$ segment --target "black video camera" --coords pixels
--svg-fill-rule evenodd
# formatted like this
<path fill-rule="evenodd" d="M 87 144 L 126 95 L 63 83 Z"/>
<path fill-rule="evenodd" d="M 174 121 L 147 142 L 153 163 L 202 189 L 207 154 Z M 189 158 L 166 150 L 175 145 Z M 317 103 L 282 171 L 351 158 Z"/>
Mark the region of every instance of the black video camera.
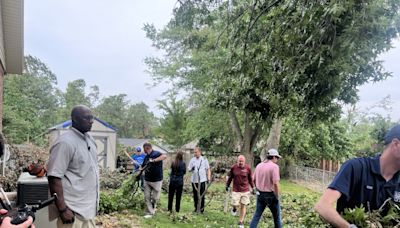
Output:
<path fill-rule="evenodd" d="M 31 206 L 25 205 L 21 207 L 12 209 L 10 204 L 4 204 L 3 199 L 2 201 L 0 197 L 0 202 L 3 208 L 7 210 L 8 210 L 8 214 L 2 215 L 0 222 L 0 225 L 2 222 L 4 217 L 9 216 L 7 217 L 11 217 L 11 223 L 15 225 L 20 224 L 26 221 L 30 215 L 33 219 L 34 222 L 35 220 L 35 212 L 49 205 L 54 202 L 57 198 L 57 196 L 55 193 L 52 197 L 42 202 L 39 201 L 38 204 L 33 205 Z"/>

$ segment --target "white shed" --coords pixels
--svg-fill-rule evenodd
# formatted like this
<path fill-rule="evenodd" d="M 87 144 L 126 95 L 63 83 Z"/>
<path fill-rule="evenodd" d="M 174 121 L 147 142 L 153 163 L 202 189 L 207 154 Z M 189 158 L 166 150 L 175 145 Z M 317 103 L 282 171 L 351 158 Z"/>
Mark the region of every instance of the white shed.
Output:
<path fill-rule="evenodd" d="M 115 170 L 116 166 L 117 152 L 116 154 L 117 133 L 117 129 L 116 129 L 107 123 L 95 117 L 94 120 L 91 131 L 89 133 L 95 140 L 97 145 L 98 155 L 98 162 L 100 167 L 106 167 L 111 170 Z M 72 123 L 70 120 L 64 122 L 50 128 L 48 132 L 49 138 L 49 143 L 51 147 L 56 139 L 62 134 L 66 132 L 66 130 L 70 128 Z"/>

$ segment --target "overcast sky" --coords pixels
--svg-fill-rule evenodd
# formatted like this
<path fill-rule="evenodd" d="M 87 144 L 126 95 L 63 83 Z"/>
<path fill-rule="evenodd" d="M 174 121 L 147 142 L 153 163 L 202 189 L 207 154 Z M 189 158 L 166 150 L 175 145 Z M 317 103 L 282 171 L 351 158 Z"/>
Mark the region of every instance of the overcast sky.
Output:
<path fill-rule="evenodd" d="M 25 0 L 25 55 L 32 55 L 37 57 L 47 64 L 57 76 L 59 89 L 65 90 L 67 82 L 82 78 L 86 81 L 88 88 L 93 85 L 99 85 L 101 96 L 115 95 L 124 93 L 132 103 L 145 102 L 156 115 L 160 115 L 156 100 L 161 99 L 163 93 L 169 86 L 161 85 L 156 88 L 150 88 L 151 78 L 145 71 L 146 67 L 143 60 L 148 56 L 159 55 L 146 37 L 142 29 L 144 23 L 154 23 L 157 28 L 161 28 L 168 22 L 172 15 L 172 10 L 177 0 L 120 0 L 116 1 L 102 0 L 69 0 L 65 1 L 43 0 Z M 393 104 L 393 112 L 384 114 L 390 115 L 395 120 L 400 120 L 400 67 L 399 63 L 400 51 L 400 43 L 396 41 L 396 47 L 382 57 L 385 62 L 385 68 L 392 72 L 394 77 L 379 83 L 366 85 L 360 88 L 360 99 L 359 106 L 361 110 L 378 102 L 390 94 Z"/>

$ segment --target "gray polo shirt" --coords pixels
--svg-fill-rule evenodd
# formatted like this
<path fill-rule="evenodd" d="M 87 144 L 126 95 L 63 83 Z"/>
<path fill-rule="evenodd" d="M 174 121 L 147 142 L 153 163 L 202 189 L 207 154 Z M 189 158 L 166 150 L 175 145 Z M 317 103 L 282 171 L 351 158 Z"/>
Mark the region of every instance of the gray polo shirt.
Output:
<path fill-rule="evenodd" d="M 93 138 L 87 133 L 83 134 L 74 128 L 72 128 L 60 136 L 50 150 L 50 158 L 48 164 L 47 175 L 61 178 L 65 202 L 69 208 L 80 215 L 85 219 L 92 219 L 96 216 L 99 203 L 99 170 L 97 160 L 97 151 L 96 144 Z"/>
<path fill-rule="evenodd" d="M 199 178 L 201 183 L 207 181 L 207 171 L 210 167 L 209 166 L 208 160 L 205 157 L 201 156 L 198 158 L 194 157 L 190 160 L 188 168 L 190 172 L 194 166 L 194 171 L 192 172 L 191 181 L 193 183 L 199 183 Z"/>

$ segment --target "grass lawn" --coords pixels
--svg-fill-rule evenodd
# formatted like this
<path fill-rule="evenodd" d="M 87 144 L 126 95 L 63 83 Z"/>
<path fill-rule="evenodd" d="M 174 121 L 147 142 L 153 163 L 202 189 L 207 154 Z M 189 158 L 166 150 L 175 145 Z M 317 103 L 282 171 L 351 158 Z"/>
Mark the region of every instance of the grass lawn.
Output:
<path fill-rule="evenodd" d="M 162 192 L 160 205 L 157 210 L 156 214 L 153 218 L 147 219 L 143 218 L 143 211 L 131 211 L 129 212 L 137 216 L 137 222 L 140 227 L 150 227 L 155 228 L 160 227 L 180 227 L 184 228 L 195 227 L 237 227 L 238 217 L 234 217 L 229 213 L 223 213 L 225 198 L 225 190 L 224 183 L 215 183 L 209 188 L 209 192 L 206 198 L 206 208 L 204 214 L 197 214 L 193 213 L 194 209 L 192 193 L 184 193 L 182 197 L 180 213 L 170 214 L 167 210 L 167 194 Z M 281 182 L 282 196 L 282 216 L 285 227 L 303 227 L 297 222 L 302 219 L 303 213 L 312 213 L 313 205 L 318 197 L 319 193 L 314 192 L 304 187 L 283 179 Z M 273 221 L 270 213 L 267 208 L 258 227 L 269 227 L 273 226 Z M 245 220 L 245 226 L 249 226 L 255 207 L 255 198 L 253 195 L 250 205 L 248 206 L 247 213 Z"/>

